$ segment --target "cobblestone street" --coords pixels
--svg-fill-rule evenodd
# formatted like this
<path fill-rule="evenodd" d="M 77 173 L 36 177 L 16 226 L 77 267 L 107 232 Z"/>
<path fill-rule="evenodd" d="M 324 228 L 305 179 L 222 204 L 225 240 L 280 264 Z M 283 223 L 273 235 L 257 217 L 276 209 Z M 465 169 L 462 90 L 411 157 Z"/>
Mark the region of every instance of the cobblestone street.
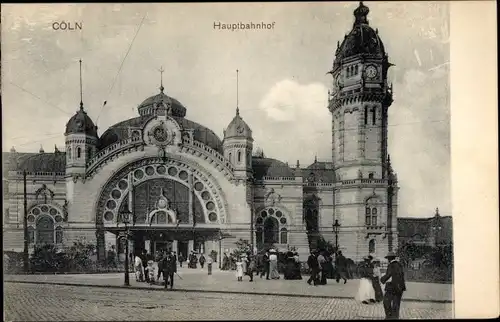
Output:
<path fill-rule="evenodd" d="M 382 304 L 361 305 L 350 299 L 330 299 L 299 297 L 265 296 L 242 294 L 199 293 L 193 292 L 110 289 L 82 286 L 73 286 L 22 284 L 6 282 L 4 290 L 4 320 L 9 321 L 34 321 L 103 320 L 234 320 L 245 319 L 249 320 L 266 319 L 384 319 Z M 452 304 L 402 302 L 401 319 L 443 319 L 452 317 Z"/>

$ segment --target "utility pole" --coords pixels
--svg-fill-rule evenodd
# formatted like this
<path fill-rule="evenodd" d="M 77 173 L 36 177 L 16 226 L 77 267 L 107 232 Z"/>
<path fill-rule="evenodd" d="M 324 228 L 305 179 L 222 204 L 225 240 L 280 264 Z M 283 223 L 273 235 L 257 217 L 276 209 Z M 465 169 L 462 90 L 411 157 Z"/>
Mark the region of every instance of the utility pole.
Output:
<path fill-rule="evenodd" d="M 23 218 L 24 240 L 24 252 L 23 256 L 24 264 L 24 272 L 28 274 L 29 266 L 29 237 L 28 230 L 27 215 L 28 211 L 27 206 L 27 175 L 26 170 L 23 170 L 23 178 L 24 194 L 23 192 L 24 200 L 24 214 Z"/>

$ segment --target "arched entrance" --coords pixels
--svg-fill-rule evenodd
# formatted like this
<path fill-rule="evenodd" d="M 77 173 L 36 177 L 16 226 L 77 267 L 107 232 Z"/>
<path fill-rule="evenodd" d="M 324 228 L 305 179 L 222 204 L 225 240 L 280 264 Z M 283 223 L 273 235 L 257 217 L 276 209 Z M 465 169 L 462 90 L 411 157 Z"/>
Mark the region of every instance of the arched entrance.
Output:
<path fill-rule="evenodd" d="M 194 241 L 215 239 L 218 234 L 220 227 L 225 221 L 226 212 L 225 203 L 216 183 L 205 175 L 203 170 L 173 159 L 164 160 L 159 158 L 150 158 L 137 161 L 128 165 L 116 173 L 106 184 L 99 197 L 96 207 L 97 216 L 96 221 L 98 240 L 99 257 L 104 254 L 105 241 L 104 235 L 105 231 L 116 233 L 122 228 L 120 214 L 125 209 L 130 209 L 134 217 L 130 223 L 135 252 L 145 250 L 152 252 L 162 248 L 170 248 L 176 252 L 186 253 L 195 248 Z"/>
<path fill-rule="evenodd" d="M 266 249 L 271 247 L 275 247 L 278 245 L 286 245 L 288 242 L 288 219 L 283 209 L 276 207 L 268 207 L 257 212 L 255 224 L 256 240 L 256 245 L 258 250 Z"/>

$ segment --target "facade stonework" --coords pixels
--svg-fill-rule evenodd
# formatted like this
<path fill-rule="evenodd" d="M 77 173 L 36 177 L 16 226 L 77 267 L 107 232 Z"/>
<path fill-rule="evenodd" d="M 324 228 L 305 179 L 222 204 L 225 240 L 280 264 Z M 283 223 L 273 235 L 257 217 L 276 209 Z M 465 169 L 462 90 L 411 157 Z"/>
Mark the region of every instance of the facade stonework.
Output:
<path fill-rule="evenodd" d="M 177 100 L 165 94 L 162 85 L 160 93 L 148 98 L 137 107 L 139 116 L 113 125 L 100 135 L 81 102 L 79 110 L 66 124 L 64 152 L 18 153 L 14 149 L 4 155 L 4 250 L 23 251 L 23 171 L 27 172 L 28 219 L 30 250 L 35 244 L 50 243 L 63 246 L 82 238 L 97 245 L 98 257 L 103 258 L 110 247 L 115 246 L 123 253 L 123 242 L 117 238 L 124 226 L 121 220 L 123 212 L 130 211 L 133 216 L 129 224 L 131 252 L 146 249 L 152 252 L 165 248 L 186 254 L 192 250 L 208 253 L 213 250 L 225 252 L 235 248 L 238 238 L 249 240 L 257 250 L 272 246 L 279 249 L 296 248 L 304 259 L 321 237 L 334 243 L 337 236 L 339 247 L 347 257 L 357 261 L 369 253 L 382 258 L 387 251 L 397 248 L 397 177 L 391 166 L 387 146 L 387 111 L 392 102 L 392 88 L 387 82 L 387 70 L 391 66 L 378 33 L 369 26 L 367 18 L 368 8 L 362 5 L 354 12 L 355 22 L 351 31 L 338 46 L 331 72 L 334 79 L 328 107 L 332 115 L 332 160 L 328 162 L 315 162 L 307 167 L 295 166 L 254 153 L 252 131 L 237 109 L 235 116 L 225 130 L 223 141 L 211 130 L 186 118 L 186 108 Z M 332 226 L 337 219 L 341 226 L 336 237 Z"/>

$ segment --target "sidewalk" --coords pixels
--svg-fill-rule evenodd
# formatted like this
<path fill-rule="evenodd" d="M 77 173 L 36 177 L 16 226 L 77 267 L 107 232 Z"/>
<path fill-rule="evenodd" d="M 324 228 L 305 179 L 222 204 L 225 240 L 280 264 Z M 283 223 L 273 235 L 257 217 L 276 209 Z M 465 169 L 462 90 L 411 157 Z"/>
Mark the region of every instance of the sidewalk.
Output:
<path fill-rule="evenodd" d="M 234 271 L 220 271 L 217 267 L 213 271 L 213 275 L 207 275 L 206 269 L 196 269 L 178 268 L 179 275 L 175 275 L 174 287 L 177 291 L 204 292 L 240 293 L 270 295 L 334 298 L 354 298 L 359 280 L 348 280 L 347 284 L 337 283 L 333 280 L 328 280 L 328 284 L 323 286 L 311 286 L 306 283 L 308 277 L 304 276 L 302 280 L 267 280 L 255 276 L 253 284 L 249 282 L 249 277 L 245 276 L 243 282 L 237 282 Z M 4 282 L 12 282 L 60 284 L 107 287 L 123 287 L 124 273 L 109 273 L 107 274 L 39 275 L 4 275 Z M 433 302 L 452 303 L 452 284 L 440 284 L 407 282 L 407 290 L 403 296 L 403 301 Z M 162 290 L 163 286 L 136 282 L 134 274 L 130 274 L 130 288 Z"/>

